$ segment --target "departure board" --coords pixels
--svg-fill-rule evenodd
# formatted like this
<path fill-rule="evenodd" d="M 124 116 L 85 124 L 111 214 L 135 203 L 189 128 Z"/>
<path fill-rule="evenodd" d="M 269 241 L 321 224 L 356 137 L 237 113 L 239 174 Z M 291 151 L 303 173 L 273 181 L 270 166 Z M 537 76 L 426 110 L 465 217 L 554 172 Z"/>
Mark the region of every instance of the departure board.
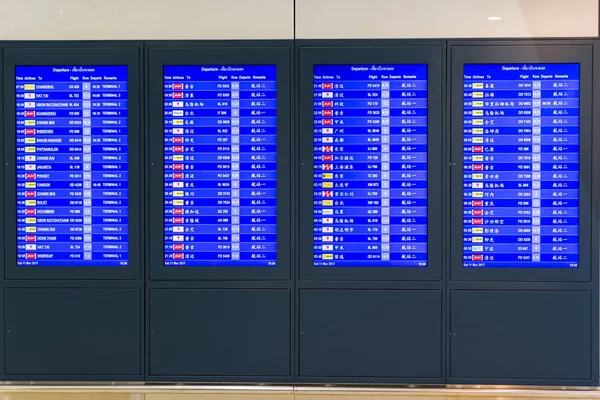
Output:
<path fill-rule="evenodd" d="M 277 146 L 276 65 L 220 65 L 216 66 L 164 66 L 164 265 L 198 267 L 262 267 L 275 266 L 277 259 L 277 185 L 276 152 Z"/>
<path fill-rule="evenodd" d="M 512 268 L 578 268 L 579 156 L 579 64 L 574 64 L 464 65 L 463 196 L 463 267 Z"/>
<path fill-rule="evenodd" d="M 313 85 L 313 143 L 314 187 L 313 200 L 313 266 L 318 267 L 427 267 L 427 142 L 427 64 L 412 65 L 315 65 Z"/>
<path fill-rule="evenodd" d="M 16 85 L 16 136 L 17 266 L 77 267 L 127 266 L 128 262 L 128 153 L 127 66 L 17 66 L 15 71 Z"/>

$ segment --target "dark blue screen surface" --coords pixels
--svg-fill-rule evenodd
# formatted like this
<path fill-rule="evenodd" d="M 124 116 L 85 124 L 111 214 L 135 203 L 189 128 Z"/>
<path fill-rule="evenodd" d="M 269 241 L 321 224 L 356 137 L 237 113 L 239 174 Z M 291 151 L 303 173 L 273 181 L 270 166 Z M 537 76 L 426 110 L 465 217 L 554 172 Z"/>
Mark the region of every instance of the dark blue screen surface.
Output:
<path fill-rule="evenodd" d="M 272 65 L 254 66 L 164 66 L 164 262 L 166 266 L 231 266 L 244 267 L 275 266 L 277 259 L 277 197 L 276 140 L 277 136 L 276 83 L 276 66 Z"/>
<path fill-rule="evenodd" d="M 498 65 L 464 65 L 463 194 L 463 267 L 514 268 L 578 268 L 579 167 L 579 64 L 514 64 Z"/>
<path fill-rule="evenodd" d="M 315 267 L 427 267 L 427 145 L 428 141 L 427 108 L 427 65 L 314 65 L 313 134 L 314 173 L 313 214 L 314 237 L 313 262 Z"/>
<path fill-rule="evenodd" d="M 17 265 L 22 266 L 126 266 L 128 262 L 128 154 L 127 66 L 16 66 L 16 111 Z"/>

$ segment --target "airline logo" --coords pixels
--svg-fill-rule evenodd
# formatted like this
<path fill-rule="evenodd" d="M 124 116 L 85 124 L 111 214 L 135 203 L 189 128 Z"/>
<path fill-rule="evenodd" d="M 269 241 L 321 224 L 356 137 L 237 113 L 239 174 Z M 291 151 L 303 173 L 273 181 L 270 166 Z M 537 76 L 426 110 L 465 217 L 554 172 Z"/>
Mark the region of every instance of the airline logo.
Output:
<path fill-rule="evenodd" d="M 322 101 L 321 104 L 322 107 L 332 107 L 333 105 L 333 101 Z"/>
<path fill-rule="evenodd" d="M 25 108 L 35 108 L 35 104 L 37 103 L 34 102 L 25 102 L 24 105 Z"/>
<path fill-rule="evenodd" d="M 474 179 L 483 179 L 483 174 L 479 173 L 473 173 L 475 174 L 471 174 L 471 178 Z"/>
<path fill-rule="evenodd" d="M 333 143 L 333 137 L 323 137 L 322 139 L 322 143 Z"/>
<path fill-rule="evenodd" d="M 36 148 L 35 146 L 27 146 L 29 147 L 25 147 L 25 152 L 27 153 L 31 153 L 35 152 Z"/>
<path fill-rule="evenodd" d="M 321 89 L 332 89 L 333 87 L 333 83 L 322 83 L 321 85 Z"/>
<path fill-rule="evenodd" d="M 323 164 L 322 167 L 323 170 L 333 170 L 333 164 Z"/>
<path fill-rule="evenodd" d="M 36 143 L 36 139 L 33 137 L 26 137 L 24 140 L 25 143 L 28 144 L 34 144 Z"/>
<path fill-rule="evenodd" d="M 173 101 L 172 103 L 172 107 L 179 108 L 183 108 L 184 106 L 184 102 L 182 101 Z"/>
<path fill-rule="evenodd" d="M 333 200 L 322 200 L 322 205 L 325 206 L 333 206 Z"/>
<path fill-rule="evenodd" d="M 28 135 L 34 135 L 35 133 L 35 129 L 31 128 L 27 128 L 26 130 L 25 128 L 25 134 Z"/>
<path fill-rule="evenodd" d="M 36 259 L 36 254 L 34 253 L 26 253 L 26 259 L 28 260 L 32 260 Z"/>
<path fill-rule="evenodd" d="M 35 99 L 35 93 L 24 93 L 24 98 L 27 99 Z"/>
<path fill-rule="evenodd" d="M 176 197 L 184 197 L 184 191 L 173 191 L 173 196 Z"/>
<path fill-rule="evenodd" d="M 173 134 L 183 134 L 184 132 L 183 128 L 173 128 Z"/>
<path fill-rule="evenodd" d="M 35 117 L 35 111 L 25 111 L 25 117 Z"/>
<path fill-rule="evenodd" d="M 25 175 L 25 179 L 34 179 L 36 178 L 36 174 L 34 173 L 26 173 Z"/>
<path fill-rule="evenodd" d="M 484 143 L 483 137 L 473 137 L 472 139 L 472 143 L 478 143 L 476 144 L 483 143 Z"/>
<path fill-rule="evenodd" d="M 478 153 L 482 153 L 483 151 L 483 146 L 472 146 L 472 152 Z"/>
<path fill-rule="evenodd" d="M 25 220 L 26 224 L 35 224 L 36 222 L 36 218 L 26 218 Z"/>
<path fill-rule="evenodd" d="M 482 252 L 483 250 L 483 246 L 479 246 L 480 245 L 476 246 L 471 246 L 471 251 L 476 252 Z"/>
<path fill-rule="evenodd" d="M 184 156 L 182 155 L 173 155 L 173 161 L 184 161 Z"/>
<path fill-rule="evenodd" d="M 322 146 L 322 152 L 333 152 L 333 146 Z"/>
<path fill-rule="evenodd" d="M 322 230 L 323 233 L 333 233 L 333 227 L 323 227 Z"/>
<path fill-rule="evenodd" d="M 173 250 L 178 251 L 182 251 L 184 249 L 184 245 L 182 244 L 173 244 Z"/>
<path fill-rule="evenodd" d="M 35 90 L 35 84 L 25 84 L 24 86 L 24 90 Z"/>
<path fill-rule="evenodd" d="M 483 237 L 479 237 L 481 236 L 477 237 L 472 237 L 472 239 L 471 239 L 473 243 L 483 243 Z M 479 229 L 483 231 L 483 228 L 472 228 L 475 229 Z"/>
<path fill-rule="evenodd" d="M 480 155 L 476 156 L 472 156 L 471 159 L 472 161 L 476 161 L 479 162 L 484 161 L 484 156 Z"/>
<path fill-rule="evenodd" d="M 473 116 L 483 116 L 483 110 L 473 110 L 472 113 Z"/>
<path fill-rule="evenodd" d="M 333 188 L 333 182 L 322 182 L 321 185 L 321 187 L 326 188 Z"/>
<path fill-rule="evenodd" d="M 473 89 L 483 89 L 483 83 L 473 83 L 472 86 Z"/>
<path fill-rule="evenodd" d="M 184 218 L 182 217 L 174 217 L 173 219 L 173 223 L 176 224 L 182 224 L 184 222 Z"/>
<path fill-rule="evenodd" d="M 172 202 L 173 202 L 173 206 L 183 206 L 184 204 L 184 200 L 182 199 L 173 199 Z"/>
<path fill-rule="evenodd" d="M 182 119 L 174 119 L 172 122 L 173 125 L 184 125 L 184 120 Z"/>
<path fill-rule="evenodd" d="M 322 125 L 333 125 L 333 120 L 331 119 L 324 119 L 321 121 Z"/>
<path fill-rule="evenodd" d="M 184 214 L 184 210 L 180 208 L 177 208 L 173 209 L 173 214 L 176 215 L 182 215 Z"/>
<path fill-rule="evenodd" d="M 324 134 L 333 134 L 333 128 L 321 128 L 321 133 Z"/>
<path fill-rule="evenodd" d="M 483 134 L 484 132 L 483 128 L 473 128 L 472 131 L 473 134 Z"/>
<path fill-rule="evenodd" d="M 472 182 L 472 188 L 477 189 L 482 189 L 483 187 L 483 182 Z"/>
<path fill-rule="evenodd" d="M 471 233 L 478 234 L 483 234 L 483 228 L 471 228 Z M 477 239 L 479 238 L 472 238 L 472 240 Z M 483 238 L 481 238 L 481 242 L 483 242 Z"/>
<path fill-rule="evenodd" d="M 326 251 L 333 251 L 333 245 L 321 245 L 321 250 Z"/>
<path fill-rule="evenodd" d="M 323 260 L 333 260 L 333 254 L 322 254 L 322 256 L 321 256 Z"/>
<path fill-rule="evenodd" d="M 173 83 L 172 88 L 175 90 L 179 90 L 183 89 L 183 83 Z"/>
<path fill-rule="evenodd" d="M 321 223 L 324 224 L 333 224 L 333 218 L 321 218 Z"/>
<path fill-rule="evenodd" d="M 484 120 L 482 119 L 473 119 L 472 121 L 472 125 L 473 125 L 477 126 L 482 125 L 484 124 Z"/>
<path fill-rule="evenodd" d="M 26 191 L 25 194 L 26 197 L 34 197 L 36 196 L 36 192 L 34 191 Z"/>
<path fill-rule="evenodd" d="M 183 97 L 183 93 L 181 92 L 173 92 L 172 96 L 174 100 L 175 99 L 182 99 Z"/>
<path fill-rule="evenodd" d="M 322 116 L 330 117 L 333 116 L 333 110 L 322 110 L 321 113 Z"/>
<path fill-rule="evenodd" d="M 176 241 L 183 242 L 184 240 L 184 236 L 182 235 L 173 235 L 173 241 L 174 241 L 178 242 Z"/>
<path fill-rule="evenodd" d="M 475 209 L 471 211 L 471 214 L 474 216 L 482 216 L 483 214 L 483 210 L 479 209 Z"/>
<path fill-rule="evenodd" d="M 322 197 L 333 197 L 333 191 L 323 191 L 322 193 Z"/>
<path fill-rule="evenodd" d="M 36 124 L 35 125 L 35 120 L 25 120 L 24 122 L 25 126 L 35 126 Z"/>
<path fill-rule="evenodd" d="M 173 259 L 177 260 L 181 260 L 184 259 L 184 254 L 182 253 L 177 253 L 173 254 Z"/>
<path fill-rule="evenodd" d="M 27 155 L 26 157 L 25 155 L 25 161 L 30 162 L 35 162 L 36 160 L 36 156 L 31 155 Z"/>
<path fill-rule="evenodd" d="M 333 98 L 333 92 L 322 92 L 321 97 L 325 99 L 332 98 Z"/>
<path fill-rule="evenodd" d="M 25 187 L 28 188 L 36 188 L 36 182 L 25 182 Z"/>
<path fill-rule="evenodd" d="M 481 218 L 473 218 L 472 220 L 472 224 L 477 225 L 483 225 L 483 219 Z"/>
<path fill-rule="evenodd" d="M 332 242 L 334 241 L 334 237 L 332 236 L 322 236 L 321 239 L 323 242 Z"/>
<path fill-rule="evenodd" d="M 472 101 L 472 106 L 475 107 L 482 107 L 484 106 L 484 102 L 482 101 Z"/>
<path fill-rule="evenodd" d="M 25 212 L 26 215 L 36 215 L 36 209 L 26 209 Z"/>
<path fill-rule="evenodd" d="M 174 226 L 173 228 L 173 232 L 176 233 L 183 233 L 184 231 L 184 227 L 182 226 Z"/>
<path fill-rule="evenodd" d="M 173 173 L 173 179 L 183 179 L 184 175 L 183 173 Z"/>
<path fill-rule="evenodd" d="M 183 116 L 184 114 L 183 110 L 173 110 L 172 113 L 173 116 Z"/>
<path fill-rule="evenodd" d="M 173 146 L 173 152 L 183 152 L 184 150 L 183 146 Z"/>
<path fill-rule="evenodd" d="M 36 165 L 34 164 L 26 164 L 25 166 L 25 170 L 36 170 Z"/>
<path fill-rule="evenodd" d="M 174 164 L 173 166 L 173 170 L 178 171 L 180 171 L 184 169 L 184 165 L 182 164 Z"/>
<path fill-rule="evenodd" d="M 27 226 L 26 228 L 26 232 L 29 233 L 35 233 L 37 228 L 34 226 Z"/>
<path fill-rule="evenodd" d="M 475 198 L 482 198 L 483 196 L 483 192 L 472 192 L 472 197 Z"/>
<path fill-rule="evenodd" d="M 322 173 L 322 179 L 333 179 L 333 173 Z"/>
<path fill-rule="evenodd" d="M 472 98 L 482 98 L 484 97 L 484 93 L 482 92 L 473 92 L 472 94 Z"/>
<path fill-rule="evenodd" d="M 473 164 L 472 166 L 472 170 L 475 171 L 482 171 L 483 169 L 483 164 Z"/>
<path fill-rule="evenodd" d="M 323 209 L 322 211 L 322 215 L 333 215 L 333 211 L 335 210 L 332 209 Z"/>
<path fill-rule="evenodd" d="M 471 205 L 474 207 L 479 207 L 483 206 L 483 200 L 473 200 L 472 202 L 471 200 Z"/>
<path fill-rule="evenodd" d="M 180 181 L 181 182 L 173 182 L 173 187 L 176 188 L 183 188 L 184 186 L 184 182 Z"/>
<path fill-rule="evenodd" d="M 173 143 L 178 144 L 184 143 L 183 142 L 183 137 L 175 137 L 172 139 Z"/>
<path fill-rule="evenodd" d="M 322 155 L 321 158 L 322 161 L 333 161 L 333 155 Z"/>
<path fill-rule="evenodd" d="M 28 206 L 36 206 L 37 204 L 36 200 L 25 200 L 25 205 Z"/>
<path fill-rule="evenodd" d="M 37 244 L 26 244 L 26 250 L 30 250 L 35 251 L 37 246 L 35 245 Z"/>
<path fill-rule="evenodd" d="M 34 235 L 26 235 L 25 241 L 28 242 L 35 242 L 36 240 L 36 236 Z"/>
<path fill-rule="evenodd" d="M 472 261 L 482 261 L 483 259 L 483 255 L 479 254 L 477 255 L 472 255 L 471 257 Z"/>

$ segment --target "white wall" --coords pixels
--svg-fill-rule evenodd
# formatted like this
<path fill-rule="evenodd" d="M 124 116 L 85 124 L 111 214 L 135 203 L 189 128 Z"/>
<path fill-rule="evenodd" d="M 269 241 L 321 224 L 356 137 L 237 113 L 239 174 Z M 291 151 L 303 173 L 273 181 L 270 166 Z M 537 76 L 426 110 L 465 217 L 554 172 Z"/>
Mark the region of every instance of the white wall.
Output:
<path fill-rule="evenodd" d="M 121 39 L 290 39 L 294 37 L 294 0 L 0 0 L 0 40 Z M 584 37 L 598 35 L 598 0 L 296 0 L 296 38 L 420 38 L 507 37 Z M 487 20 L 490 16 L 503 18 L 496 21 Z"/>

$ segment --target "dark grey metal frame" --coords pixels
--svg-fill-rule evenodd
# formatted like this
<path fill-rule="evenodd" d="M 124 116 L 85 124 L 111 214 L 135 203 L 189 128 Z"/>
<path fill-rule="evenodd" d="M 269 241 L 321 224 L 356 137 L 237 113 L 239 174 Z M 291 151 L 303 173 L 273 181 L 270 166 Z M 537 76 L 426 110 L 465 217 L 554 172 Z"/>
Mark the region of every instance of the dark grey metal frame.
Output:
<path fill-rule="evenodd" d="M 600 198 L 598 178 L 600 171 L 600 160 L 591 154 L 600 154 L 600 142 L 594 133 L 594 128 L 600 121 L 597 108 L 593 103 L 593 95 L 600 95 L 599 79 L 592 79 L 600 73 L 600 60 L 597 40 L 457 40 L 448 42 L 448 124 L 450 128 L 451 170 L 450 202 L 448 208 L 451 220 L 447 231 L 448 267 L 446 310 L 448 331 L 446 356 L 447 384 L 464 384 L 597 386 L 599 367 L 598 347 L 599 323 L 598 293 L 599 267 L 598 252 L 593 250 L 599 241 L 599 214 Z M 463 64 L 510 63 L 531 62 L 562 63 L 566 62 L 581 63 L 581 180 L 588 190 L 581 194 L 580 229 L 580 240 L 583 245 L 580 255 L 580 269 L 557 270 L 483 269 L 462 269 L 462 96 Z M 554 291 L 583 291 L 591 293 L 592 349 L 590 356 L 591 375 L 589 380 L 523 379 L 469 379 L 452 377 L 452 327 L 451 300 L 452 290 L 490 290 Z"/>
<path fill-rule="evenodd" d="M 145 43 L 145 102 L 147 110 L 154 110 L 154 115 L 149 111 L 147 116 L 146 153 L 147 184 L 149 188 L 146 198 L 149 203 L 146 216 L 148 227 L 145 232 L 147 239 L 146 257 L 149 261 L 146 270 L 146 291 L 147 305 L 152 290 L 161 289 L 280 289 L 289 292 L 290 320 L 290 376 L 202 376 L 198 375 L 168 376 L 153 374 L 150 368 L 150 342 L 151 338 L 150 311 L 147 306 L 145 328 L 146 357 L 145 364 L 145 377 L 147 382 L 257 382 L 292 383 L 295 371 L 293 344 L 295 340 L 294 328 L 295 324 L 293 290 L 295 265 L 292 256 L 292 239 L 295 234 L 294 215 L 293 145 L 294 131 L 293 119 L 294 101 L 294 57 L 291 40 L 233 40 L 211 41 L 154 41 Z M 162 65 L 198 65 L 202 64 L 246 64 L 250 65 L 273 64 L 277 65 L 278 170 L 278 265 L 274 267 L 221 267 L 217 268 L 195 267 L 163 267 L 162 204 L 163 196 L 162 181 L 163 155 L 162 80 Z M 151 98 L 151 93 L 160 93 L 158 101 Z"/>
<path fill-rule="evenodd" d="M 144 297 L 142 276 L 143 220 L 143 172 L 140 168 L 143 124 L 142 91 L 142 43 L 130 41 L 43 41 L 25 42 L 0 42 L 0 61 L 5 61 L 1 70 L 4 89 L 0 105 L 0 118 L 7 116 L 0 126 L 5 137 L 0 143 L 3 149 L 0 153 L 0 158 L 5 170 L 0 176 L 0 185 L 6 189 L 4 195 L 0 197 L 0 220 L 4 226 L 0 231 L 2 262 L 4 273 L 0 274 L 0 325 L 0 358 L 4 361 L 5 309 L 4 290 L 10 288 L 130 289 L 139 290 L 139 305 L 140 363 L 138 375 L 6 375 L 4 362 L 0 363 L 0 377 L 5 381 L 88 381 L 92 380 L 137 382 L 144 380 Z M 129 97 L 129 116 L 130 186 L 129 202 L 140 205 L 129 224 L 130 231 L 138 234 L 130 239 L 130 265 L 126 267 L 94 268 L 58 267 L 52 270 L 35 268 L 20 271 L 16 266 L 16 253 L 9 255 L 10 247 L 15 248 L 15 236 L 14 225 L 16 209 L 14 149 L 15 137 L 15 117 L 14 66 L 19 65 L 50 65 L 54 64 L 101 65 L 128 65 Z M 8 189 L 3 184 L 12 182 Z M 13 220 L 13 225 L 5 223 Z"/>
<path fill-rule="evenodd" d="M 295 241 L 296 277 L 295 309 L 296 319 L 296 337 L 302 334 L 299 318 L 300 312 L 300 296 L 302 291 L 314 289 L 343 290 L 347 289 L 366 290 L 432 290 L 442 292 L 442 332 L 445 332 L 445 301 L 444 288 L 445 262 L 442 232 L 445 228 L 445 211 L 443 207 L 446 187 L 444 167 L 446 160 L 444 153 L 446 134 L 444 99 L 446 86 L 445 66 L 446 56 L 445 41 L 427 40 L 296 40 L 297 71 L 295 84 L 298 97 L 296 108 L 297 145 L 296 152 L 297 161 L 296 174 L 298 205 L 298 236 Z M 312 244 L 313 240 L 312 207 L 313 194 L 312 175 L 313 164 L 312 155 L 312 134 L 313 128 L 312 96 L 313 64 L 347 64 L 351 63 L 428 64 L 429 93 L 428 132 L 434 137 L 428 140 L 428 163 L 429 191 L 428 212 L 438 216 L 439 222 L 434 224 L 429 213 L 428 268 L 315 268 L 312 264 Z M 404 384 L 443 384 L 445 380 L 446 359 L 445 346 L 446 339 L 441 337 L 442 361 L 439 376 L 416 378 L 341 377 L 305 376 L 297 369 L 302 353 L 298 338 L 295 343 L 297 370 L 295 377 L 297 383 Z M 439 195 L 436 200 L 432 194 Z"/>

